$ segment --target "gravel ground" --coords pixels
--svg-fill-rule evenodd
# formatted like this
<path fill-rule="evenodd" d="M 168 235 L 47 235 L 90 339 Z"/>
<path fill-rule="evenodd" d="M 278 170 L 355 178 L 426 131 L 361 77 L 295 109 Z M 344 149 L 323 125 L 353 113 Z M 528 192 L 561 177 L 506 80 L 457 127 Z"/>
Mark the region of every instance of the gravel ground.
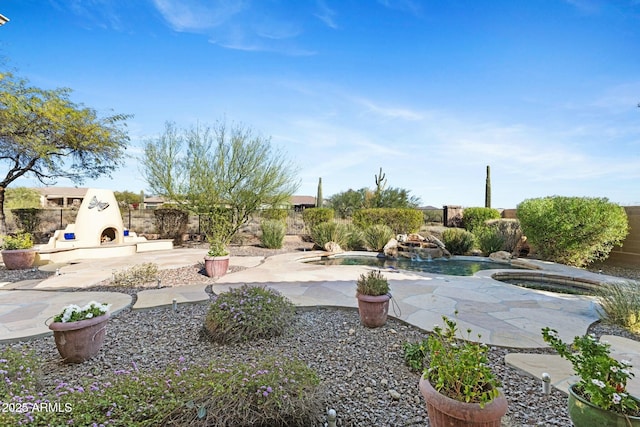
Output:
<path fill-rule="evenodd" d="M 242 360 L 256 354 L 278 354 L 284 357 L 299 357 L 319 372 L 327 391 L 326 407 L 338 411 L 338 426 L 429 426 L 426 410 L 418 389 L 419 375 L 405 367 L 402 355 L 402 344 L 407 341 L 419 341 L 427 336 L 425 332 L 391 318 L 385 326 L 377 329 L 367 329 L 360 325 L 357 310 L 327 308 L 299 309 L 291 331 L 285 336 L 269 341 L 258 341 L 247 344 L 219 346 L 202 339 L 201 330 L 207 305 L 180 306 L 177 312 L 164 308 L 139 312 L 128 309 L 111 318 L 103 349 L 96 358 L 79 365 L 65 365 L 60 362 L 52 336 L 12 345 L 32 349 L 43 359 L 43 387 L 50 391 L 61 381 L 69 383 L 87 374 L 105 378 L 116 370 L 132 368 L 134 362 L 140 370 L 159 368 L 183 358 L 194 363 L 208 363 L 219 358 L 232 356 Z M 492 347 L 490 351 L 490 363 L 502 382 L 504 392 L 509 402 L 509 410 L 503 426 L 570 426 L 566 408 L 566 396 L 554 389 L 549 396 L 542 395 L 540 382 L 503 364 L 508 352 L 549 352 L 547 349 L 512 349 Z M 181 269 L 160 271 L 163 286 L 180 283 L 205 283 L 210 280 L 200 273 L 201 265 Z M 281 251 L 267 250 L 254 246 L 231 247 L 232 255 L 260 255 L 311 248 L 307 242 L 291 242 Z M 639 338 L 620 329 L 596 323 L 591 328 L 591 333 L 623 335 L 638 340 Z M 639 271 L 615 268 L 616 276 L 640 279 Z M 0 281 L 12 280 L 17 273 L 0 270 Z M 323 426 L 327 419 L 320 413 L 316 426 Z M 598 265 L 605 275 L 615 272 Z M 96 290 L 108 289 L 107 283 L 102 283 Z M 30 278 L 28 272 L 22 272 L 20 279 Z M 136 293 L 135 289 L 126 292 Z"/>

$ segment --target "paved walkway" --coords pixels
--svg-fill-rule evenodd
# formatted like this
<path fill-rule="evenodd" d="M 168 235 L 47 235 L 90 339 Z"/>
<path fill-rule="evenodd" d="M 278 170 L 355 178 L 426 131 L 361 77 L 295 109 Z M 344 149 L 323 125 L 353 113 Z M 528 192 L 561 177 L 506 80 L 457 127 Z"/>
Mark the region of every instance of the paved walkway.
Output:
<path fill-rule="evenodd" d="M 390 281 L 393 303 L 390 315 L 425 330 L 431 330 L 435 324 L 442 324 L 442 315 L 456 318 L 461 330 L 472 329 L 474 338 L 491 345 L 525 348 L 545 347 L 540 330 L 547 325 L 556 329 L 564 340 L 571 341 L 574 336 L 584 334 L 590 324 L 598 319 L 595 302 L 590 297 L 555 294 L 516 287 L 492 280 L 490 271 L 482 271 L 473 276 L 465 277 L 393 271 L 389 270 L 386 274 Z M 176 268 L 200 263 L 207 250 L 176 249 L 168 251 L 142 253 L 127 257 L 98 260 L 82 260 L 69 264 L 42 267 L 60 273 L 39 282 L 0 283 L 0 343 L 32 338 L 50 334 L 45 322 L 69 303 L 84 304 L 90 300 L 112 303 L 112 312 L 117 312 L 131 305 L 131 297 L 118 292 L 67 292 L 73 288 L 86 288 L 111 277 L 114 271 L 147 262 L 156 263 L 160 269 Z M 359 275 L 372 268 L 364 266 L 322 266 L 297 262 L 301 257 L 318 256 L 321 252 L 299 252 L 268 257 L 231 257 L 231 265 L 240 265 L 249 268 L 218 279 L 212 287 L 216 294 L 246 283 L 265 285 L 276 289 L 297 305 L 356 307 L 355 283 Z M 139 293 L 134 309 L 146 309 L 174 304 L 198 303 L 208 299 L 204 285 L 186 285 L 177 287 L 145 290 Z M 507 357 L 506 362 L 538 378 L 544 371 L 552 374 L 552 383 L 562 389 L 571 381 L 572 371 L 558 356 L 549 356 L 512 354 Z M 572 277 L 611 281 L 617 279 L 551 263 L 537 262 L 543 269 Z M 629 359 L 640 354 L 640 343 L 615 337 L 614 353 Z"/>

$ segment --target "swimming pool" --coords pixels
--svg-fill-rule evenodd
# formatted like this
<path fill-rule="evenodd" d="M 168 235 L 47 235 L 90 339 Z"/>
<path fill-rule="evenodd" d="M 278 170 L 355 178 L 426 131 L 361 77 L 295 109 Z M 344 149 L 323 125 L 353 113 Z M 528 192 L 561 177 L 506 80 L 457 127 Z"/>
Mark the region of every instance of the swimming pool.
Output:
<path fill-rule="evenodd" d="M 407 270 L 435 274 L 439 274 L 461 276 L 470 276 L 481 270 L 496 269 L 522 269 L 513 265 L 491 261 L 485 259 L 477 260 L 466 258 L 439 258 L 431 260 L 413 260 L 405 258 L 397 259 L 392 259 L 370 256 L 363 256 L 351 255 L 346 256 L 323 257 L 321 260 L 307 261 L 311 264 L 330 265 L 346 265 L 369 266 L 376 267 L 385 270 Z"/>

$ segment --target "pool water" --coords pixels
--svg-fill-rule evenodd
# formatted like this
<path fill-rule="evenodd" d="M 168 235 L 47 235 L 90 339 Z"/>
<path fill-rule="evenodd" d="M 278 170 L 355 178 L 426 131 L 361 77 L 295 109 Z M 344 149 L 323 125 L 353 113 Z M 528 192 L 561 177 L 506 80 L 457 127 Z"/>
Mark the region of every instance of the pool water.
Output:
<path fill-rule="evenodd" d="M 461 276 L 470 276 L 481 270 L 494 269 L 507 269 L 519 268 L 507 264 L 492 262 L 493 261 L 474 260 L 450 259 L 440 258 L 432 260 L 414 260 L 402 258 L 397 260 L 367 256 L 347 256 L 343 257 L 324 258 L 321 260 L 308 262 L 312 264 L 329 265 L 353 265 L 377 267 L 384 270 L 405 270 L 437 274 Z"/>

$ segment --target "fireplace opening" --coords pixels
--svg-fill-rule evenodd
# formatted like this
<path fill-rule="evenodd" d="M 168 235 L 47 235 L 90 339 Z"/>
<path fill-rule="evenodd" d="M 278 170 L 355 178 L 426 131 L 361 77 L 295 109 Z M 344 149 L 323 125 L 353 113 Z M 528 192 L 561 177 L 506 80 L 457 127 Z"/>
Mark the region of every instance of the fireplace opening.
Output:
<path fill-rule="evenodd" d="M 114 228 L 107 228 L 102 232 L 100 241 L 102 245 L 103 244 L 116 243 L 116 236 L 117 230 Z"/>

